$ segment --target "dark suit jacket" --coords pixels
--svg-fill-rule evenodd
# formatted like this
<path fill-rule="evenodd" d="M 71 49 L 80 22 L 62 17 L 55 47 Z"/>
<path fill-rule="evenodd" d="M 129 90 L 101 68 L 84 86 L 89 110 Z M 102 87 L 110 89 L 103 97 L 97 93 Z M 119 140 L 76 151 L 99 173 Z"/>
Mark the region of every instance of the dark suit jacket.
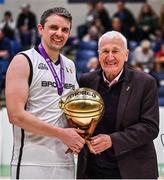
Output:
<path fill-rule="evenodd" d="M 158 96 L 158 92 L 156 82 L 154 78 L 146 73 L 135 70 L 125 65 L 125 79 L 123 82 L 118 106 L 116 128 L 114 133 L 110 134 L 112 141 L 115 154 L 118 164 L 121 175 L 122 178 L 126 179 L 132 179 L 137 178 L 147 179 L 157 178 L 158 176 L 157 159 L 153 141 L 157 136 L 159 131 L 159 115 Z M 97 90 L 102 72 L 100 71 L 94 71 L 94 72 L 83 74 L 80 79 L 79 83 L 81 87 L 87 87 L 92 89 Z M 78 159 L 77 178 L 87 178 L 86 174 L 85 169 L 87 161 L 87 153 L 89 153 L 88 148 L 83 148 L 80 154 Z"/>

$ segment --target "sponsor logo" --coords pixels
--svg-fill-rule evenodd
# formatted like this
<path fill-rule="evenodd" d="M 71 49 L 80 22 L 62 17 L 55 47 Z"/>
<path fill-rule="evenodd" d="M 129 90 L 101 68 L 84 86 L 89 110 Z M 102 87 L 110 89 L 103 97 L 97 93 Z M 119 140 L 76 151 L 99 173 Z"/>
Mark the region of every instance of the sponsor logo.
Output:
<path fill-rule="evenodd" d="M 67 72 L 72 74 L 73 72 L 74 71 L 70 68 L 66 67 L 65 68 Z"/>
<path fill-rule="evenodd" d="M 41 62 L 38 66 L 38 69 L 47 70 L 48 70 L 48 68 L 46 64 L 42 63 Z"/>
<path fill-rule="evenodd" d="M 42 81 L 41 84 L 42 87 L 55 87 L 56 89 L 57 85 L 56 87 L 56 82 L 48 81 Z M 75 85 L 67 83 L 64 83 L 64 89 L 70 89 L 75 90 Z"/>

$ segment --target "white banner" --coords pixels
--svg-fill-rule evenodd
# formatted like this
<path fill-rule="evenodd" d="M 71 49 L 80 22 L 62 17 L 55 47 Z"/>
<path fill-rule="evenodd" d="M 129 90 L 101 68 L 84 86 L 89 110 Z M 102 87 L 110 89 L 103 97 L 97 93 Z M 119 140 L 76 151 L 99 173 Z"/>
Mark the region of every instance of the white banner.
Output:
<path fill-rule="evenodd" d="M 161 139 L 161 135 L 164 134 L 164 107 L 160 107 L 160 128 L 158 137 L 154 140 L 155 145 L 157 153 L 158 162 L 159 172 L 160 176 L 164 176 L 164 145 L 162 143 Z M 163 140 L 164 142 L 164 139 Z"/>
<path fill-rule="evenodd" d="M 0 126 L 1 132 L 0 131 L 1 135 L 1 144 L 0 148 L 1 156 L 1 161 L 0 161 L 2 165 L 9 165 L 11 160 L 12 154 L 13 138 L 12 130 L 12 126 L 9 122 L 7 114 L 7 112 L 6 108 L 2 108 L 0 111 L 0 114 L 2 118 L 0 125 L 1 127 Z"/>
<path fill-rule="evenodd" d="M 2 163 L 2 111 L 0 109 L 0 166 Z"/>

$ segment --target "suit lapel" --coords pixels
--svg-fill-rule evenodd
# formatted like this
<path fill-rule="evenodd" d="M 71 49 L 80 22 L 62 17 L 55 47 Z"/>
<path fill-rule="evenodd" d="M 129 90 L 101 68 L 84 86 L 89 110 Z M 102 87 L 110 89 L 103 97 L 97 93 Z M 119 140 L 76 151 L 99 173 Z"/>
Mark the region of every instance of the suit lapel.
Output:
<path fill-rule="evenodd" d="M 101 72 L 98 72 L 98 75 L 94 76 L 92 81 L 90 83 L 91 86 L 90 87 L 95 90 L 97 91 L 98 90 L 98 86 L 101 78 L 100 79 L 100 74 L 99 73 Z"/>
<path fill-rule="evenodd" d="M 126 68 L 125 69 L 125 80 L 122 85 L 120 96 L 119 101 L 117 114 L 116 129 L 116 130 L 119 129 L 120 125 L 122 121 L 123 116 L 125 111 L 125 109 L 127 106 L 127 105 L 129 98 L 130 95 L 132 90 L 132 84 L 130 78 L 131 80 L 131 76 Z"/>
<path fill-rule="evenodd" d="M 131 93 L 132 87 L 131 79 L 131 75 L 127 68 L 126 67 L 125 65 L 125 80 L 122 85 L 119 101 L 117 114 L 116 129 L 119 129 L 121 123 L 125 110 L 126 107 L 128 102 L 129 97 Z M 93 79 L 93 81 L 89 82 L 90 84 L 90 88 L 91 88 L 97 91 L 98 90 L 98 86 L 100 82 L 101 78 L 101 73 L 103 72 L 99 71 L 97 75 L 94 74 Z"/>

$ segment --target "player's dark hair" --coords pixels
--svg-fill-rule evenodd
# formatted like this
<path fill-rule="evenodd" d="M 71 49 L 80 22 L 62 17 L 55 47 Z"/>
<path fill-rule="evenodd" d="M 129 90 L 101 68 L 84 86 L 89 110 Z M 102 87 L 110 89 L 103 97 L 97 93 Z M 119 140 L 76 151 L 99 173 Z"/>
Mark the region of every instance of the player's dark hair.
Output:
<path fill-rule="evenodd" d="M 48 17 L 52 15 L 56 15 L 61 16 L 67 19 L 70 23 L 72 26 L 72 16 L 65 8 L 61 7 L 54 7 L 56 8 L 52 8 L 45 11 L 43 13 L 40 20 L 40 24 L 44 27 L 45 24 Z"/>

